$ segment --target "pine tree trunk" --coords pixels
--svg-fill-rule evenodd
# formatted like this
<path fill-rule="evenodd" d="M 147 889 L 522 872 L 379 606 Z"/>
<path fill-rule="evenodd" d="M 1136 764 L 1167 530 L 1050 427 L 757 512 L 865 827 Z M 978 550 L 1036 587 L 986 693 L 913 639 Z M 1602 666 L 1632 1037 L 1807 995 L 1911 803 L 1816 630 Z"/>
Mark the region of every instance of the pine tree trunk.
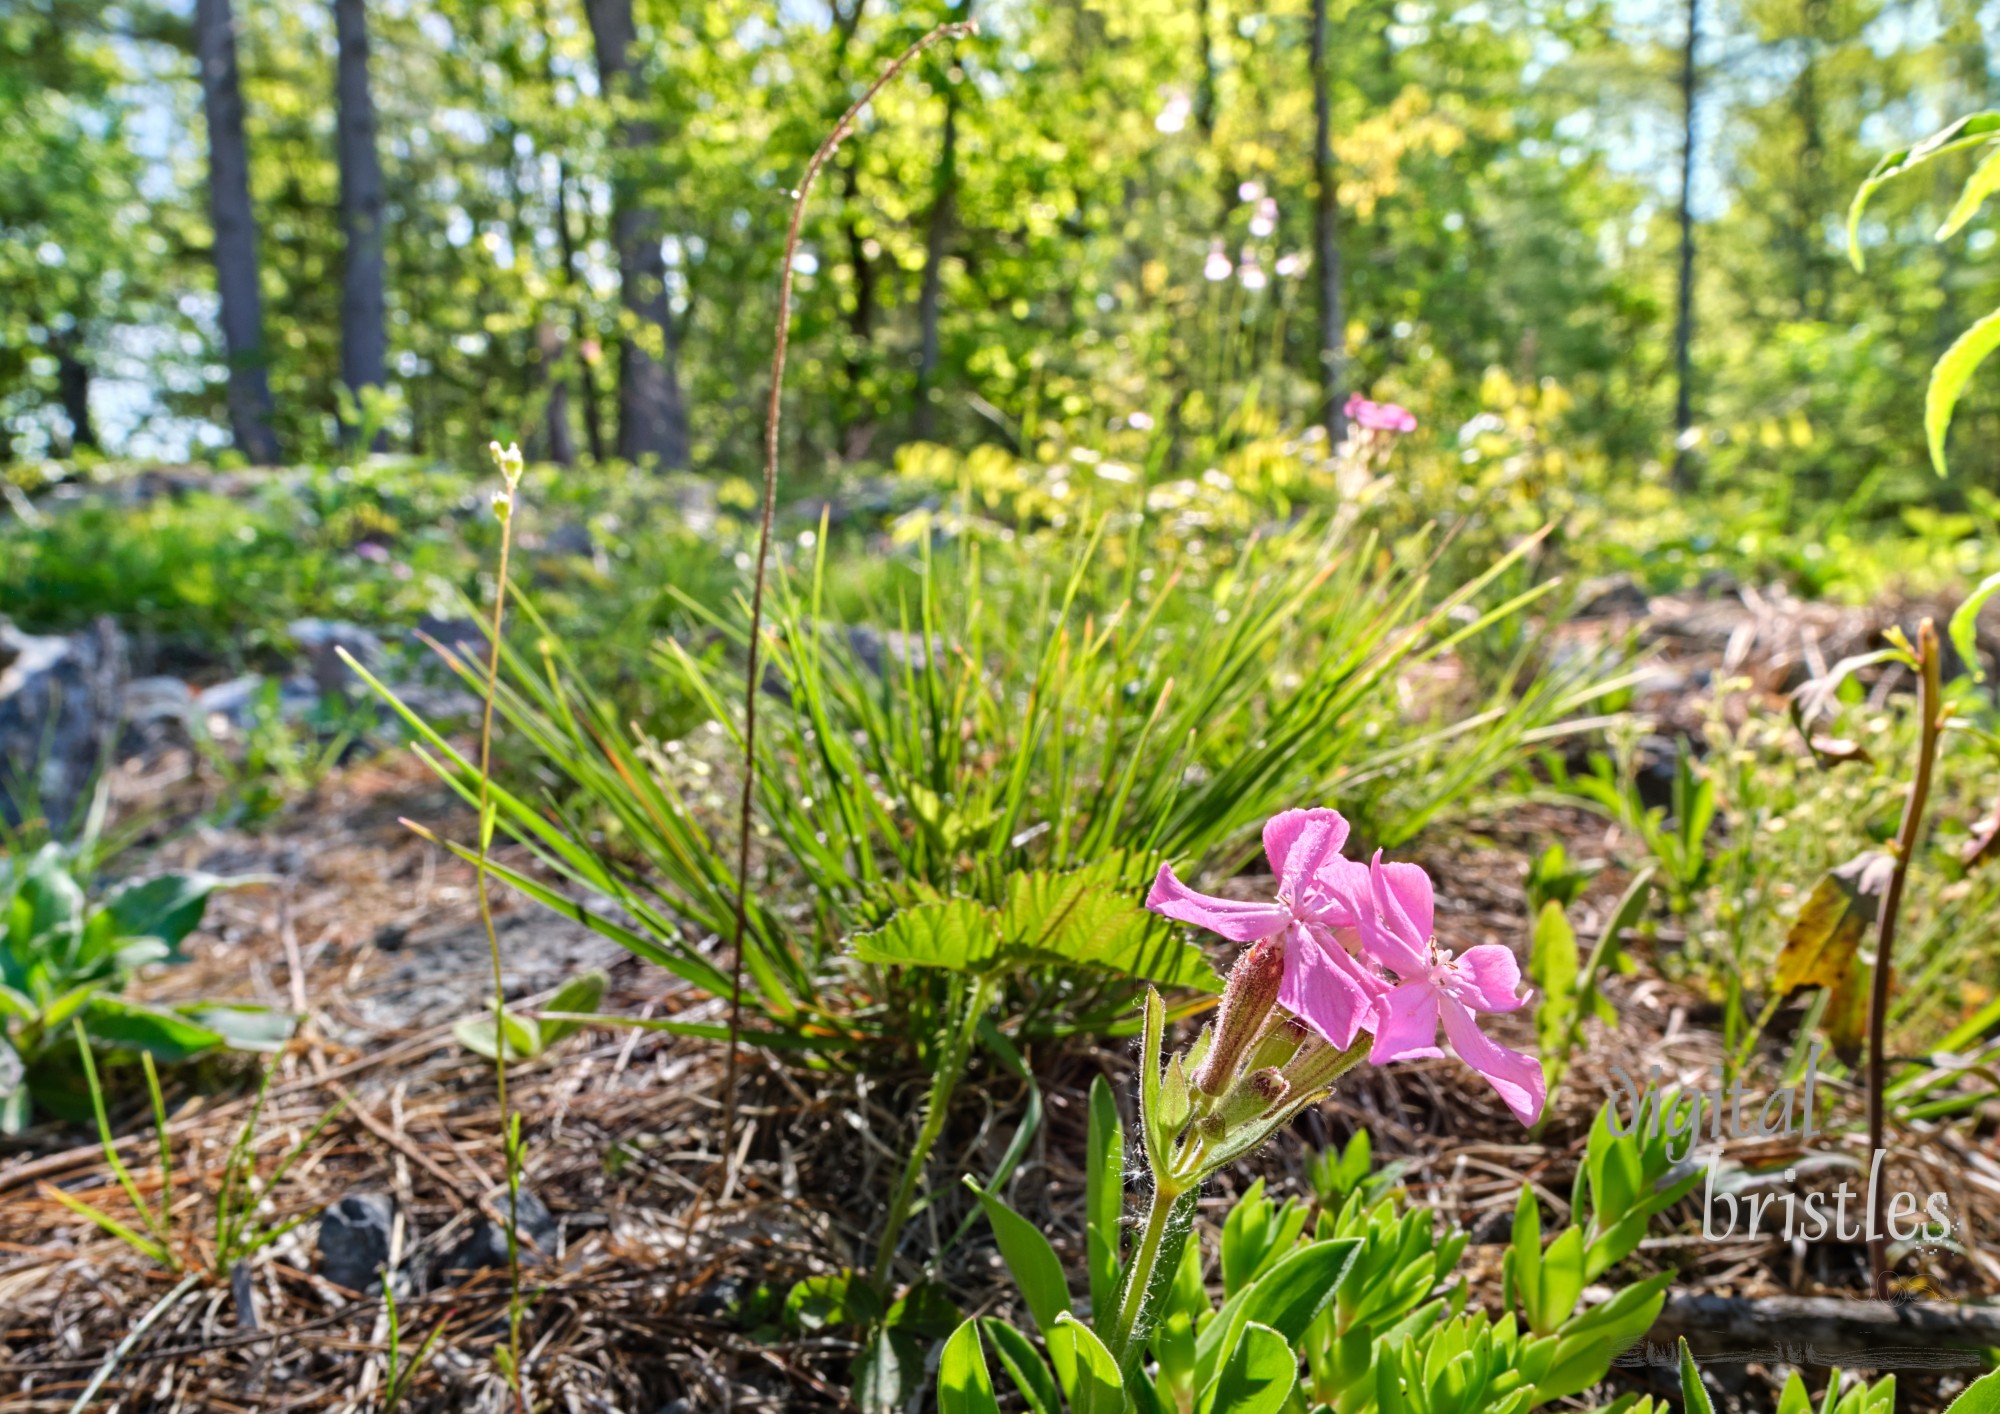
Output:
<path fill-rule="evenodd" d="M 636 326 L 621 340 L 618 454 L 634 461 L 649 457 L 665 468 L 685 466 L 688 452 L 686 413 L 677 376 L 677 346 L 662 250 L 663 222 L 648 200 L 644 162 L 660 141 L 656 125 L 632 115 L 630 110 L 645 102 L 635 78 L 632 53 L 636 38 L 632 0 L 586 0 L 602 90 L 613 102 L 627 106 L 627 114 L 618 119 L 614 142 L 618 169 L 613 185 L 613 240 L 619 267 L 622 304 Z"/>
<path fill-rule="evenodd" d="M 197 52 L 210 145 L 210 206 L 222 328 L 229 367 L 228 402 L 235 447 L 254 463 L 269 465 L 280 461 L 280 447 L 271 425 L 272 408 L 263 338 L 256 223 L 250 200 L 248 165 L 231 0 L 195 0 L 195 24 Z"/>
<path fill-rule="evenodd" d="M 587 322 L 577 269 L 578 251 L 569 216 L 567 165 L 558 163 L 555 213 L 564 272 L 564 283 L 573 300 L 574 333 L 577 340 L 576 361 L 581 386 L 586 442 L 593 461 L 601 465 L 607 459 L 608 451 L 600 413 L 600 396 L 595 375 L 594 338 Z"/>
<path fill-rule="evenodd" d="M 57 347 L 57 384 L 59 399 L 70 424 L 70 449 L 72 453 L 79 448 L 100 449 L 100 444 L 91 415 L 89 397 L 91 371 L 81 356 L 73 338 L 64 338 Z"/>
<path fill-rule="evenodd" d="M 1333 447 L 1345 437 L 1346 356 L 1339 232 L 1338 194 L 1331 144 L 1332 117 L 1328 49 L 1328 0 L 1313 0 L 1311 58 L 1314 103 L 1315 267 L 1318 301 L 1317 357 L 1322 395 L 1321 422 Z"/>
<path fill-rule="evenodd" d="M 1696 145 L 1697 79 L 1696 59 L 1699 36 L 1699 0 L 1687 0 L 1687 27 L 1682 59 L 1683 136 L 1681 186 L 1679 202 L 1680 252 L 1674 351 L 1676 377 L 1674 482 L 1683 489 L 1690 489 L 1696 477 L 1690 442 L 1693 423 L 1692 400 L 1692 342 L 1694 330 L 1694 292 L 1695 253 L 1692 195 Z"/>
<path fill-rule="evenodd" d="M 932 402 L 940 358 L 939 324 L 941 300 L 941 270 L 956 197 L 958 86 L 951 83 L 944 94 L 946 103 L 937 184 L 928 223 L 925 258 L 919 297 L 919 353 L 913 435 L 918 441 L 930 440 L 934 432 L 934 410 Z"/>
<path fill-rule="evenodd" d="M 382 178 L 370 81 L 366 0 L 333 0 L 338 44 L 337 105 L 337 143 L 340 180 L 340 213 L 345 249 L 345 265 L 342 304 L 342 379 L 357 398 L 363 387 L 379 387 L 384 383 L 386 358 L 385 255 Z"/>

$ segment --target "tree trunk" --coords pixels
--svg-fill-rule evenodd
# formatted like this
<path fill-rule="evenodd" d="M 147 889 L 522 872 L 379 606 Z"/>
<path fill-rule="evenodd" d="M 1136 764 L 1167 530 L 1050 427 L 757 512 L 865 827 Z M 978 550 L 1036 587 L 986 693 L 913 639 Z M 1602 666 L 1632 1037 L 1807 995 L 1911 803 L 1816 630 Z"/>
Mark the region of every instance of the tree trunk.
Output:
<path fill-rule="evenodd" d="M 941 269 L 956 196 L 958 84 L 949 84 L 944 95 L 946 103 L 937 184 L 928 223 L 925 257 L 919 296 L 919 352 L 913 435 L 919 441 L 931 440 L 934 429 L 934 410 L 932 402 L 940 356 L 939 327 L 941 296 Z"/>
<path fill-rule="evenodd" d="M 1678 213 L 1680 232 L 1679 274 L 1674 349 L 1676 375 L 1674 483 L 1683 489 L 1691 489 L 1696 476 L 1690 444 L 1693 424 L 1692 399 L 1692 342 L 1694 330 L 1694 290 L 1695 256 L 1692 193 L 1696 148 L 1697 80 L 1696 60 L 1699 37 L 1699 0 L 1687 0 L 1687 27 L 1682 59 L 1683 134 L 1681 184 Z"/>
<path fill-rule="evenodd" d="M 1313 0 L 1310 58 L 1314 100 L 1315 266 L 1318 301 L 1317 357 L 1322 398 L 1321 420 L 1332 446 L 1338 446 L 1345 435 L 1346 350 L 1341 283 L 1338 196 L 1331 141 L 1332 115 L 1328 46 L 1328 0 Z"/>
<path fill-rule="evenodd" d="M 538 449 L 548 461 L 563 467 L 572 466 L 577 458 L 570 413 L 570 384 L 564 364 L 563 335 L 557 324 L 544 320 L 536 327 L 536 382 L 546 386 L 546 397 Z"/>
<path fill-rule="evenodd" d="M 340 180 L 340 213 L 345 250 L 342 308 L 342 380 L 357 398 L 364 387 L 379 387 L 384 383 L 386 358 L 385 269 L 382 177 L 376 137 L 376 120 L 370 85 L 366 0 L 333 0 L 338 46 L 337 103 L 337 143 Z"/>
<path fill-rule="evenodd" d="M 263 339 L 256 224 L 250 201 L 248 165 L 231 0 L 195 0 L 196 45 L 210 145 L 210 207 L 221 310 L 220 317 L 229 366 L 228 401 L 235 445 L 251 462 L 268 465 L 280 461 L 279 444 L 271 426 L 272 405 Z"/>
<path fill-rule="evenodd" d="M 618 453 L 634 462 L 649 456 L 666 468 L 686 465 L 688 448 L 686 413 L 677 376 L 677 349 L 662 249 L 663 222 L 648 200 L 644 162 L 660 141 L 656 125 L 632 114 L 645 101 L 635 77 L 632 52 L 636 37 L 632 0 L 586 0 L 602 90 L 609 100 L 628 109 L 617 123 L 614 140 L 617 168 L 613 186 L 613 240 L 619 267 L 622 304 L 634 325 L 621 340 Z"/>
<path fill-rule="evenodd" d="M 57 347 L 57 384 L 59 398 L 70 426 L 69 442 L 72 455 L 77 448 L 100 449 L 100 444 L 91 416 L 89 400 L 90 371 L 71 338 L 64 338 Z"/>
<path fill-rule="evenodd" d="M 559 162 L 555 212 L 564 272 L 564 282 L 572 297 L 577 348 L 577 366 L 581 386 L 586 440 L 594 462 L 601 464 L 607 459 L 608 451 L 600 413 L 600 396 L 595 373 L 595 341 L 587 322 L 577 268 L 577 246 L 570 224 L 567 193 L 568 179 L 566 164 Z"/>

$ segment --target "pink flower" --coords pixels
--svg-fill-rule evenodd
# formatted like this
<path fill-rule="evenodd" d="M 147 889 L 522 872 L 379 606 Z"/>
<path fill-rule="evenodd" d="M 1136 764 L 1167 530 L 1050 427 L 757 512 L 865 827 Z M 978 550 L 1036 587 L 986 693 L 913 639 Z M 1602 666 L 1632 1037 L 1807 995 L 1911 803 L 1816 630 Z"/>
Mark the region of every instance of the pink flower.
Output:
<path fill-rule="evenodd" d="M 1266 822 L 1263 836 L 1268 860 L 1279 884 L 1273 902 L 1236 901 L 1202 894 L 1187 887 L 1163 864 L 1148 895 L 1145 906 L 1161 915 L 1198 926 L 1239 944 L 1280 937 L 1285 943 L 1284 973 L 1277 1001 L 1335 1046 L 1345 1049 L 1362 1029 L 1371 1027 L 1377 1002 L 1389 985 L 1354 953 L 1361 938 L 1355 900 L 1365 897 L 1367 869 L 1339 854 L 1350 828 L 1337 810 L 1313 809 L 1283 811 Z"/>
<path fill-rule="evenodd" d="M 1345 417 L 1367 429 L 1395 433 L 1410 433 L 1417 428 L 1417 420 L 1408 410 L 1394 403 L 1376 403 L 1357 394 L 1351 394 L 1344 407 Z"/>
<path fill-rule="evenodd" d="M 1459 1058 L 1486 1077 L 1522 1124 L 1532 1124 L 1540 1117 L 1547 1094 L 1541 1062 L 1492 1041 L 1478 1028 L 1476 1013 L 1511 1013 L 1527 1003 L 1512 951 L 1495 943 L 1472 947 L 1459 957 L 1438 945 L 1433 932 L 1434 900 L 1431 879 L 1418 865 L 1382 862 L 1379 852 L 1368 870 L 1373 907 L 1361 907 L 1359 924 L 1364 945 L 1371 957 L 1396 975 L 1397 983 L 1378 1003 L 1370 1061 L 1376 1065 L 1407 1058 L 1440 1056 L 1436 1043 L 1439 1021 Z"/>

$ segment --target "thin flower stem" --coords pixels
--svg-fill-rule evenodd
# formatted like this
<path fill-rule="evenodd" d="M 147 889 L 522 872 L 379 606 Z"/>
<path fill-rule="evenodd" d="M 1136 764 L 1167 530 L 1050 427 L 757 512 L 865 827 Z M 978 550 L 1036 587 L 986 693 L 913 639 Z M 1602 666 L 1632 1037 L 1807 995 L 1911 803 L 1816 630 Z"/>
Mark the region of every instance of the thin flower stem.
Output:
<path fill-rule="evenodd" d="M 876 1253 L 872 1282 L 878 1288 L 886 1291 L 901 1230 L 906 1222 L 925 1163 L 942 1130 L 948 1114 L 949 1102 L 964 1072 L 977 1025 L 991 1004 L 995 984 L 989 976 L 981 975 L 975 979 L 967 1007 L 935 1071 L 927 1103 L 925 1119 L 894 1194 Z"/>
<path fill-rule="evenodd" d="M 502 531 L 493 606 L 479 748 L 478 832 L 476 883 L 478 909 L 488 943 L 492 974 L 496 1096 L 502 1136 L 508 1195 L 504 1226 L 507 1242 L 510 1294 L 509 1348 L 515 1396 L 525 1409 L 519 1353 L 520 1272 L 518 1226 L 520 1173 L 518 1148 L 510 1114 L 506 1075 L 509 1040 L 505 1014 L 503 963 L 491 907 L 489 888 L 489 853 L 492 830 L 490 794 L 491 750 L 505 608 L 509 586 L 511 547 L 521 464 L 518 451 L 503 454 L 496 442 L 492 450 L 507 485 L 503 497 L 495 497 Z"/>
<path fill-rule="evenodd" d="M 1916 850 L 1929 795 L 1945 711 L 1942 699 L 1940 644 L 1933 622 L 1927 618 L 1919 626 L 1916 644 L 1920 741 L 1915 775 L 1896 836 L 1891 873 L 1880 910 L 1869 1014 L 1868 1087 L 1869 1163 L 1883 1147 L 1885 1123 L 1886 1025 L 1897 923 L 1909 864 Z M 1889 1272 L 1886 1245 L 1881 1224 L 1882 1186 L 1871 1182 L 1867 1232 L 1872 1284 L 1878 1299 L 1887 1299 Z"/>
<path fill-rule="evenodd" d="M 976 23 L 942 23 L 915 42 L 887 67 L 833 126 L 809 160 L 796 192 L 783 252 L 766 423 L 762 495 L 745 673 L 745 720 L 732 948 L 733 952 L 721 1148 L 724 1165 L 731 1163 L 737 1106 L 736 1081 L 739 1049 L 750 842 L 753 821 L 761 639 L 769 552 L 775 513 L 782 390 L 789 342 L 794 265 L 806 204 L 819 172 L 849 133 L 863 109 L 916 58 L 940 39 L 963 37 L 977 32 Z"/>

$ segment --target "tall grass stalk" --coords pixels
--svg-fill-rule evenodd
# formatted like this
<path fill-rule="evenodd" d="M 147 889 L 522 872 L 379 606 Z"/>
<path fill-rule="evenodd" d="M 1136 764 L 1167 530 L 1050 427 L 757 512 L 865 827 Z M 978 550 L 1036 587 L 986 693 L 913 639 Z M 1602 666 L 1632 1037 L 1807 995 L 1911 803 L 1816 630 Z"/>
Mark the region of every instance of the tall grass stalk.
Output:
<path fill-rule="evenodd" d="M 775 514 L 783 383 L 790 335 L 794 261 L 807 202 L 820 171 L 850 132 L 863 109 L 918 56 L 940 40 L 976 34 L 976 22 L 942 23 L 911 45 L 886 68 L 830 129 L 809 160 L 795 195 L 782 259 L 765 432 L 763 478 L 745 677 L 743 768 L 739 813 L 732 947 L 732 962 L 721 1154 L 724 1165 L 731 1163 L 737 1103 L 737 1079 L 750 849 L 756 780 L 756 736 L 760 653 L 769 553 Z M 492 699 L 489 694 L 486 710 L 490 721 Z M 495 679 L 498 668 L 496 636 Z"/>

